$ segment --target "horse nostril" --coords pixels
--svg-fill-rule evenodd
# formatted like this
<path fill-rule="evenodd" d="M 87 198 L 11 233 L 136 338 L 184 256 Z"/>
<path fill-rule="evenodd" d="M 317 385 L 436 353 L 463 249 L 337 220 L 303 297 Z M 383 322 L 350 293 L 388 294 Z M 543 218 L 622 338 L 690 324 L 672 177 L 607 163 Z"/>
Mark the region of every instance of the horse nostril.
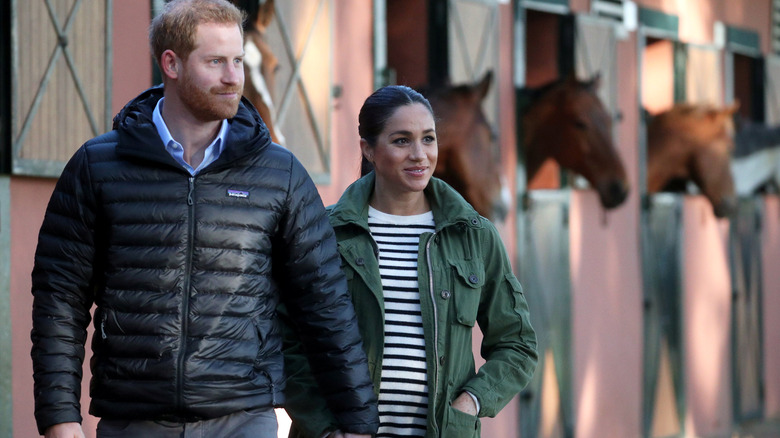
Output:
<path fill-rule="evenodd" d="M 736 197 L 730 196 L 722 199 L 717 205 L 713 204 L 713 211 L 716 217 L 721 218 L 729 217 L 736 212 L 737 208 L 737 201 Z"/>
<path fill-rule="evenodd" d="M 615 208 L 624 202 L 628 195 L 628 187 L 624 180 L 613 180 L 608 183 L 604 192 L 601 197 L 602 203 L 603 206 L 608 209 Z"/>

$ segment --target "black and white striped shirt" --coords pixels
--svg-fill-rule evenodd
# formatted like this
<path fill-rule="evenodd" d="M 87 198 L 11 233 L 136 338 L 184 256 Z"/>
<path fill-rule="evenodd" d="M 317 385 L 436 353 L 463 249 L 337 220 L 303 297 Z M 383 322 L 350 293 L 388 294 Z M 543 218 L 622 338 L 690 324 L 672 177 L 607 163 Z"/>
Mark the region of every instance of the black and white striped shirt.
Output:
<path fill-rule="evenodd" d="M 383 357 L 379 398 L 380 425 L 377 438 L 424 436 L 426 431 L 428 404 L 428 395 L 425 344 L 419 292 L 417 263 L 419 240 L 421 233 L 434 231 L 433 212 L 410 216 L 399 216 L 387 214 L 369 207 L 368 224 L 379 250 L 379 267 L 383 290 L 385 310 Z"/>

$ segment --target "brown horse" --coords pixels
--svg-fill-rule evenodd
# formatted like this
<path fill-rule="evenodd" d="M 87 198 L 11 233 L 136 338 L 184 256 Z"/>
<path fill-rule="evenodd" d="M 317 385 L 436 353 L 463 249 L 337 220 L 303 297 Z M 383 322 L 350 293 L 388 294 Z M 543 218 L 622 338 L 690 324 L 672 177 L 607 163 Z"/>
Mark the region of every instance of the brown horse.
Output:
<path fill-rule="evenodd" d="M 482 102 L 487 94 L 492 80 L 492 72 L 487 72 L 481 80 L 473 84 L 439 87 L 423 92 L 429 100 L 433 108 L 436 119 L 437 137 L 439 150 L 438 161 L 434 175 L 446 181 L 456 190 L 482 215 L 488 218 L 502 220 L 508 212 L 509 192 L 502 182 L 501 173 L 500 154 L 495 135 L 482 109 Z"/>
<path fill-rule="evenodd" d="M 247 20 L 244 27 L 244 45 L 245 55 L 244 62 L 245 82 L 243 94 L 257 109 L 261 117 L 268 127 L 273 141 L 284 146 L 285 139 L 274 122 L 276 113 L 273 102 L 272 93 L 275 88 L 275 75 L 279 67 L 279 62 L 265 38 L 266 31 L 275 16 L 275 0 L 230 0 L 237 6 L 247 13 Z"/>
<path fill-rule="evenodd" d="M 649 194 L 667 189 L 675 183 L 693 181 L 712 204 L 716 217 L 726 217 L 736 210 L 735 188 L 731 170 L 731 157 L 734 146 L 734 129 L 733 116 L 738 108 L 738 104 L 721 108 L 709 105 L 677 104 L 670 109 L 653 116 L 648 125 L 647 134 L 648 141 L 647 156 L 647 186 Z"/>
<path fill-rule="evenodd" d="M 597 192 L 602 206 L 607 209 L 619 206 L 627 197 L 629 189 L 625 168 L 613 143 L 611 118 L 596 92 L 601 81 L 598 76 L 588 81 L 578 81 L 573 75 L 565 79 L 560 79 L 538 88 L 518 90 L 518 103 L 526 108 L 522 111 L 522 141 L 526 163 L 528 189 L 541 188 L 536 179 L 542 168 L 552 161 L 584 177 Z"/>

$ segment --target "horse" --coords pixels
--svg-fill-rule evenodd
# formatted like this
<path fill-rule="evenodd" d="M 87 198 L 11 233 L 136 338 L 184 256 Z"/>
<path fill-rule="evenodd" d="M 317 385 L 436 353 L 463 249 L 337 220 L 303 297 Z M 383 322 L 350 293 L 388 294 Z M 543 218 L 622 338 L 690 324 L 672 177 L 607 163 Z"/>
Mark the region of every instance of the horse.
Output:
<path fill-rule="evenodd" d="M 244 67 L 245 79 L 243 95 L 255 106 L 270 132 L 272 141 L 281 145 L 285 145 L 285 139 L 283 135 L 275 124 L 276 111 L 274 105 L 271 91 L 275 89 L 275 75 L 279 67 L 279 61 L 265 38 L 265 34 L 275 15 L 275 0 L 230 0 L 238 7 L 247 13 L 247 19 L 244 26 Z"/>
<path fill-rule="evenodd" d="M 601 205 L 606 209 L 612 209 L 622 204 L 628 196 L 629 186 L 625 169 L 612 138 L 612 123 L 610 115 L 596 93 L 600 84 L 599 75 L 582 82 L 572 75 L 551 82 L 540 87 L 520 89 L 517 94 L 519 111 L 522 118 L 521 126 L 522 150 L 519 155 L 525 157 L 527 183 L 529 189 L 544 188 L 541 182 L 542 168 L 553 162 L 585 178 L 598 194 Z"/>
<path fill-rule="evenodd" d="M 734 181 L 731 171 L 731 155 L 734 148 L 734 127 L 733 116 L 740 104 L 721 107 L 704 104 L 679 103 L 669 109 L 651 117 L 647 130 L 647 189 L 649 194 L 680 187 L 680 182 L 692 181 L 712 204 L 715 216 L 721 218 L 731 215 L 736 209 L 737 204 Z"/>
<path fill-rule="evenodd" d="M 434 175 L 448 183 L 466 199 L 482 216 L 495 220 L 503 220 L 507 213 L 510 202 L 509 190 L 501 177 L 500 151 L 497 144 L 497 136 L 488 121 L 482 108 L 482 102 L 489 91 L 493 75 L 492 71 L 488 71 L 481 79 L 473 83 L 454 85 L 445 85 L 431 88 L 421 87 L 420 91 L 430 102 L 435 115 L 438 147 L 438 159 Z"/>

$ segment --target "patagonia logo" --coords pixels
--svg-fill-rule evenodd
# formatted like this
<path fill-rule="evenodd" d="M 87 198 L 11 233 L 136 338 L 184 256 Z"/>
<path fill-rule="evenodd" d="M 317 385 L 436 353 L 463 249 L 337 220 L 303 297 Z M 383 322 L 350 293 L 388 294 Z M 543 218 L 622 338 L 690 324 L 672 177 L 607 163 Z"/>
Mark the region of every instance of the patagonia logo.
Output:
<path fill-rule="evenodd" d="M 248 198 L 250 194 L 248 191 L 238 190 L 232 189 L 228 189 L 226 194 L 230 197 L 241 198 Z"/>

